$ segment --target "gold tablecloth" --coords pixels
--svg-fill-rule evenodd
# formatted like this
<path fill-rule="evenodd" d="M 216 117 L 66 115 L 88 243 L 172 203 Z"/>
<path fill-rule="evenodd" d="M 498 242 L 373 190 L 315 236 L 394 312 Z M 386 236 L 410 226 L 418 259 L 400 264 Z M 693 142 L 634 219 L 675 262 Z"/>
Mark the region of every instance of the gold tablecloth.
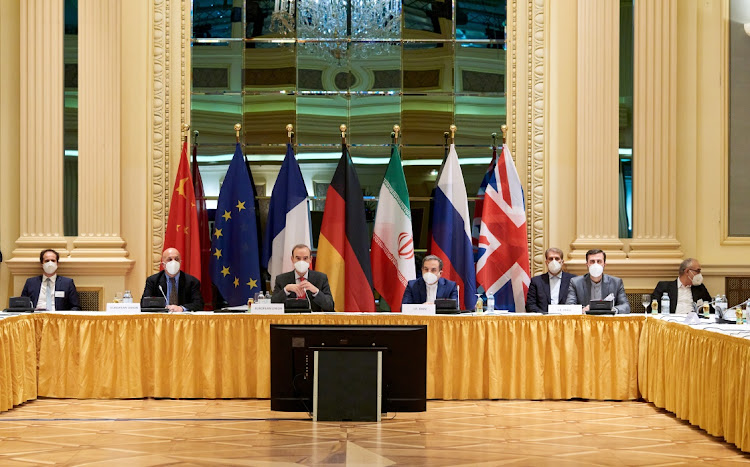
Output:
<path fill-rule="evenodd" d="M 36 399 L 37 395 L 37 332 L 35 327 L 38 321 L 19 316 L 0 319 L 0 411 L 4 411 L 29 400 Z"/>
<path fill-rule="evenodd" d="M 750 399 L 747 394 L 750 387 L 750 340 L 692 328 L 683 324 L 667 322 L 656 319 L 648 319 L 642 332 L 638 367 L 640 392 L 645 399 L 685 420 L 706 430 L 709 434 L 722 437 L 746 452 L 750 452 Z"/>
<path fill-rule="evenodd" d="M 637 373 L 638 342 L 643 322 L 643 317 L 535 316 L 413 316 L 389 314 L 283 315 L 103 315 L 99 316 L 42 314 L 27 319 L 41 319 L 39 353 L 38 392 L 40 396 L 67 398 L 129 398 L 152 397 L 197 398 L 270 398 L 269 324 L 273 323 L 300 324 L 428 324 L 427 397 L 433 399 L 557 399 L 580 398 L 624 400 L 638 398 Z"/>

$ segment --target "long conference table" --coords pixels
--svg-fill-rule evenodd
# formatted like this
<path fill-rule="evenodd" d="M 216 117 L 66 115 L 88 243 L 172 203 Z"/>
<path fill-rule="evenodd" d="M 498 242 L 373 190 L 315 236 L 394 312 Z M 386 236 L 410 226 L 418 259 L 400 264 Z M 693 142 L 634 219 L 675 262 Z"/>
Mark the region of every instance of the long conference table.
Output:
<path fill-rule="evenodd" d="M 276 315 L 192 313 L 188 314 L 120 314 L 75 312 L 71 313 L 37 313 L 0 319 L 0 412 L 38 397 L 89 399 L 156 398 L 270 398 L 270 356 L 269 329 L 271 324 L 427 324 L 428 334 L 427 365 L 427 399 L 558 399 L 635 400 L 644 398 L 750 453 L 750 340 L 637 314 L 611 317 L 528 315 L 524 314 L 427 316 L 375 313 L 296 314 Z"/>

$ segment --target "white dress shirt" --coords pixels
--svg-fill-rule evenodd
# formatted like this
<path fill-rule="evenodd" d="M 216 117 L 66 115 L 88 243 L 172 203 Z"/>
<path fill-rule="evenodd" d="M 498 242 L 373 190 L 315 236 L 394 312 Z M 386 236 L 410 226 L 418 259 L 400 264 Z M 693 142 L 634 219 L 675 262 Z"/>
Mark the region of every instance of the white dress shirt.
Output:
<path fill-rule="evenodd" d="M 677 297 L 676 314 L 687 314 L 693 311 L 693 303 L 692 290 L 690 285 L 684 286 L 681 281 L 678 277 L 677 282 L 677 290 L 678 292 Z"/>
<path fill-rule="evenodd" d="M 426 285 L 426 303 L 434 303 L 436 299 L 437 293 L 438 284 L 439 280 L 433 284 L 429 284 L 425 283 Z"/>
<path fill-rule="evenodd" d="M 55 310 L 55 284 L 57 275 L 55 274 L 49 277 L 42 275 L 42 283 L 40 288 L 39 297 L 36 307 L 37 310 L 47 310 L 47 279 L 50 279 L 51 294 L 52 302 L 49 308 L 50 312 Z"/>
<path fill-rule="evenodd" d="M 559 297 L 561 282 L 562 274 L 562 270 L 556 275 L 554 275 L 550 272 L 547 273 L 549 274 L 550 292 L 551 304 L 556 305 L 560 303 Z"/>

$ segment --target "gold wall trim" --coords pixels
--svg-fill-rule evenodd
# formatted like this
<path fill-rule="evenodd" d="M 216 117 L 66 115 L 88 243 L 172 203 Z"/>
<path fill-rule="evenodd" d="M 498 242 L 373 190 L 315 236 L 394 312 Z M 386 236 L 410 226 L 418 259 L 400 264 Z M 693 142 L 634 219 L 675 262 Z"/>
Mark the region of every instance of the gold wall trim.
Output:
<path fill-rule="evenodd" d="M 165 229 L 166 209 L 168 202 L 166 187 L 169 179 L 167 156 L 167 150 L 169 146 L 169 82 L 169 52 L 170 48 L 169 29 L 169 22 L 170 0 L 153 0 L 153 42 L 152 135 L 151 172 L 152 194 L 150 255 L 151 261 L 151 270 L 158 270 L 163 242 L 163 237 Z"/>
<path fill-rule="evenodd" d="M 546 126 L 547 96 L 547 81 L 546 76 L 548 68 L 547 46 L 548 30 L 545 21 L 549 14 L 549 4 L 544 0 L 531 0 L 529 4 L 529 48 L 528 52 L 530 78 L 527 82 L 529 87 L 528 130 L 529 137 L 528 146 L 529 150 L 527 178 L 527 202 L 530 207 L 527 218 L 530 241 L 529 246 L 532 276 L 544 271 L 544 255 L 548 242 L 548 223 L 546 193 L 546 162 L 545 153 L 547 138 Z"/>

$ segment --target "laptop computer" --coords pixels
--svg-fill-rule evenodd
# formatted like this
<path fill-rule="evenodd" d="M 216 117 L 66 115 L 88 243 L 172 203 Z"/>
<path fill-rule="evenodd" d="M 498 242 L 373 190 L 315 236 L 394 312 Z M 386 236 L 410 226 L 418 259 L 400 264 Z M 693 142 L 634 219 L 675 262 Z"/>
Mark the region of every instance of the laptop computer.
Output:
<path fill-rule="evenodd" d="M 30 297 L 9 297 L 9 303 L 8 308 L 3 311 L 9 313 L 34 313 L 34 307 Z"/>

